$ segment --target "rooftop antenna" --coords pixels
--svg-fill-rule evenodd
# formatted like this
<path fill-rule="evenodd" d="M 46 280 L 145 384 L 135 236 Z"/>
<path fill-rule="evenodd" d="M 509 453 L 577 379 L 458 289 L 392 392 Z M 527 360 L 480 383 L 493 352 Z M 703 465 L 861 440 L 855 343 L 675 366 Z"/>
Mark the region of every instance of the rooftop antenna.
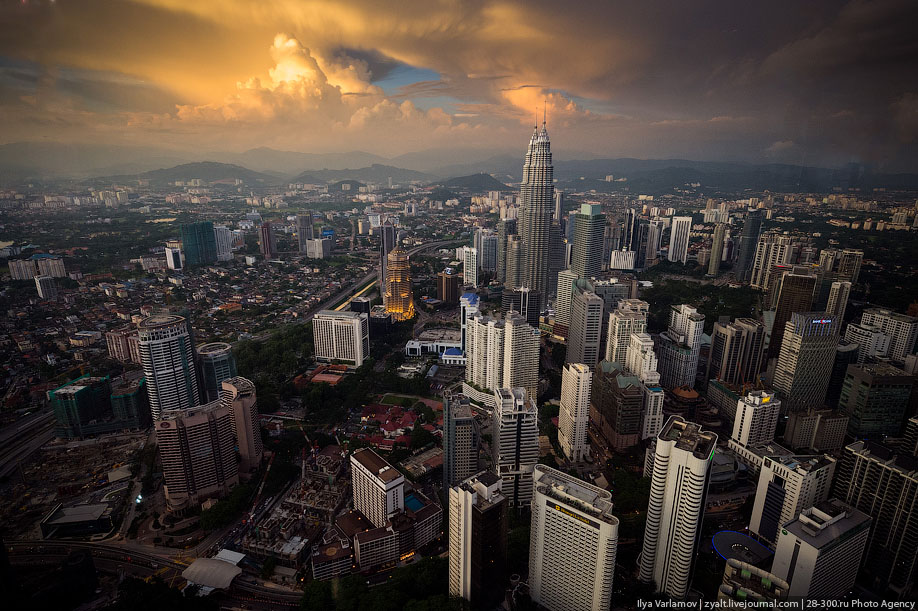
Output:
<path fill-rule="evenodd" d="M 534 129 L 537 129 L 538 125 L 537 118 L 537 107 L 534 111 Z"/>
<path fill-rule="evenodd" d="M 547 99 L 543 99 L 543 128 L 545 127 L 546 123 L 547 103 Z"/>

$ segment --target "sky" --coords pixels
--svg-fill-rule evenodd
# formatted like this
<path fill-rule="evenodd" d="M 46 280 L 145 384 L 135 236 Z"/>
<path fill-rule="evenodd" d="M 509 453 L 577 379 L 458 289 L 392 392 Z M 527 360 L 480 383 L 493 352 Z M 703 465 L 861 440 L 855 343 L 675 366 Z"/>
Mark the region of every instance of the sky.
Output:
<path fill-rule="evenodd" d="M 524 149 L 534 122 L 546 115 L 554 149 L 568 155 L 792 163 L 832 166 L 858 161 L 886 171 L 918 171 L 918 4 L 914 0 L 614 1 L 349 0 L 0 0 L 0 144 L 27 141 L 151 146 L 180 150 L 242 151 L 256 147 L 319 153 L 362 150 L 388 156 L 430 149 L 466 148 L 499 151 Z"/>

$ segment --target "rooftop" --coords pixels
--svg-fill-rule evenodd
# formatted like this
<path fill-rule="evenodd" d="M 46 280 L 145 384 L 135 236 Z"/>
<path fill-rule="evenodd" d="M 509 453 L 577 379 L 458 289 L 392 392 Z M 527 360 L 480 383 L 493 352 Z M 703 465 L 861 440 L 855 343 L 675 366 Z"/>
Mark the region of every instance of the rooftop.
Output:
<path fill-rule="evenodd" d="M 201 586 L 217 589 L 227 589 L 235 578 L 242 573 L 242 569 L 228 562 L 215 558 L 198 558 L 182 573 L 182 577 L 188 581 Z"/>
<path fill-rule="evenodd" d="M 618 524 L 618 519 L 611 513 L 612 505 L 610 492 L 566 474 L 560 471 L 544 465 L 536 465 L 533 476 L 534 485 L 539 492 L 553 499 L 573 507 L 582 513 L 609 524 Z"/>
<path fill-rule="evenodd" d="M 716 533 L 712 539 L 712 546 L 719 555 L 726 560 L 735 559 L 753 565 L 759 566 L 770 560 L 773 556 L 773 552 L 767 547 L 745 534 L 736 531 L 724 530 Z"/>
<path fill-rule="evenodd" d="M 138 324 L 138 329 L 152 329 L 181 324 L 185 324 L 185 318 L 179 315 L 165 314 L 156 314 L 143 319 Z"/>
<path fill-rule="evenodd" d="M 351 457 L 365 468 L 385 482 L 391 482 L 402 476 L 393 466 L 371 449 L 367 448 L 361 448 L 354 452 Z"/>
<path fill-rule="evenodd" d="M 783 456 L 769 456 L 770 460 L 775 463 L 780 464 L 793 471 L 800 473 L 807 473 L 814 472 L 829 466 L 837 462 L 832 458 L 825 455 L 785 455 Z"/>
<path fill-rule="evenodd" d="M 230 344 L 223 342 L 214 342 L 200 345 L 197 349 L 198 354 L 203 355 L 209 355 L 225 353 L 231 351 L 231 347 Z"/>
<path fill-rule="evenodd" d="M 793 521 L 785 525 L 784 529 L 800 539 L 817 548 L 822 548 L 834 542 L 850 531 L 868 527 L 871 519 L 868 515 L 836 499 L 832 499 L 805 510 Z"/>
<path fill-rule="evenodd" d="M 717 434 L 702 430 L 700 425 L 687 421 L 680 417 L 673 415 L 665 425 L 658 437 L 659 441 L 674 441 L 676 448 L 690 452 L 697 458 L 704 459 L 710 459 L 717 441 Z"/>
<path fill-rule="evenodd" d="M 316 314 L 315 317 L 335 318 L 344 319 L 357 319 L 365 315 L 364 313 L 344 310 L 340 311 L 328 310 L 322 310 Z"/>

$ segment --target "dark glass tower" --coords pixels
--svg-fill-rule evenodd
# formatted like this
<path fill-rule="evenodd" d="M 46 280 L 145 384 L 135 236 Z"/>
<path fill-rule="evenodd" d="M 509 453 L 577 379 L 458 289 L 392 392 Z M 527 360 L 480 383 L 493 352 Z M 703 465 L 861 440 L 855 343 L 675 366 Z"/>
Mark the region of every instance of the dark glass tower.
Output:
<path fill-rule="evenodd" d="M 181 234 L 186 266 L 206 265 L 216 263 L 217 259 L 216 241 L 213 223 L 209 221 L 203 221 L 181 225 Z"/>
<path fill-rule="evenodd" d="M 762 224 L 764 216 L 764 211 L 760 209 L 755 209 L 748 212 L 739 242 L 739 250 L 734 270 L 736 279 L 741 282 L 747 279 L 753 263 L 758 240 L 762 231 Z"/>
<path fill-rule="evenodd" d="M 526 154 L 523 170 L 523 179 L 520 186 L 521 200 L 518 229 L 521 242 L 520 286 L 545 295 L 549 288 L 549 273 L 550 261 L 549 234 L 554 203 L 553 170 L 549 138 L 544 120 L 541 129 L 535 128 Z"/>

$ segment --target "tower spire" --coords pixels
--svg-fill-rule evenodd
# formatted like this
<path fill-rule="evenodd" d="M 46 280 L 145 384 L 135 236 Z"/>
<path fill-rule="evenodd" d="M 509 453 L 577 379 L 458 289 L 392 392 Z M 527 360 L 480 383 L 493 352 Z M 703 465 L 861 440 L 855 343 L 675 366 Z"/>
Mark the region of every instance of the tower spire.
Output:
<path fill-rule="evenodd" d="M 547 100 L 543 99 L 543 129 L 546 125 L 547 103 Z"/>

